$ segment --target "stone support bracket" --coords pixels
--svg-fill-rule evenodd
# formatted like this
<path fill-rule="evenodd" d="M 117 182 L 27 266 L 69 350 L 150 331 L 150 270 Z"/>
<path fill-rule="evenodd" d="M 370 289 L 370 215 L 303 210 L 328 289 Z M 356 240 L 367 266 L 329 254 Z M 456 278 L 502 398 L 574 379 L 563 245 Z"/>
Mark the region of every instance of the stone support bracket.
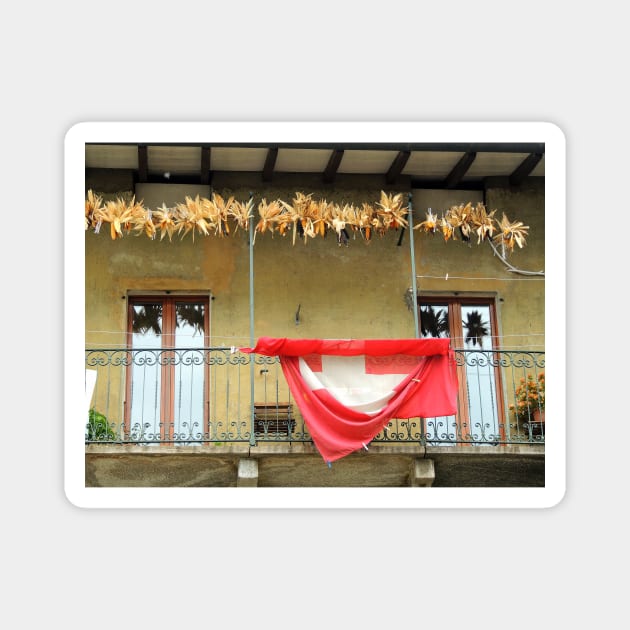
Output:
<path fill-rule="evenodd" d="M 435 472 L 433 459 L 414 459 L 412 462 L 410 480 L 410 485 L 413 487 L 431 487 L 435 479 Z"/>
<path fill-rule="evenodd" d="M 237 487 L 258 487 L 258 462 L 256 459 L 240 458 L 238 464 L 238 468 Z"/>

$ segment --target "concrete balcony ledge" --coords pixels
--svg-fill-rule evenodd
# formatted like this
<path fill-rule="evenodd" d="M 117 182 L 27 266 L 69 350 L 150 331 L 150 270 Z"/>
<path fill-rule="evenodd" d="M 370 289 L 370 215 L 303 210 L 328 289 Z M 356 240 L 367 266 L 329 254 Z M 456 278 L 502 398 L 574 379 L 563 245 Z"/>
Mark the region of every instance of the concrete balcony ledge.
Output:
<path fill-rule="evenodd" d="M 174 455 L 180 455 L 192 457 L 202 455 L 248 455 L 251 447 L 247 442 L 223 442 L 198 445 L 187 445 L 159 444 L 147 445 L 106 443 L 100 444 L 87 444 L 85 448 L 86 455 L 106 456 L 111 455 L 129 455 L 133 454 L 159 456 Z"/>
<path fill-rule="evenodd" d="M 426 447 L 416 444 L 371 444 L 368 451 L 360 450 L 334 462 L 329 468 L 311 443 L 260 443 L 253 447 L 246 443 L 224 443 L 199 446 L 169 445 L 144 446 L 132 445 L 86 445 L 85 487 L 236 487 L 240 486 L 279 487 L 544 487 L 545 454 L 543 445 L 473 446 L 469 445 Z"/>
<path fill-rule="evenodd" d="M 181 455 L 207 455 L 244 454 L 254 457 L 277 454 L 288 455 L 319 455 L 315 445 L 309 442 L 258 442 L 254 447 L 245 442 L 224 442 L 199 445 L 182 445 L 163 444 L 147 445 L 125 444 L 88 444 L 85 448 L 86 455 L 145 454 L 161 456 L 174 454 Z M 364 453 L 381 454 L 401 454 L 425 457 L 456 454 L 472 456 L 489 455 L 495 456 L 516 455 L 545 455 L 545 444 L 529 444 L 485 446 L 462 444 L 447 446 L 423 446 L 417 443 L 371 443 L 366 450 L 360 450 L 351 455 L 360 455 Z"/>

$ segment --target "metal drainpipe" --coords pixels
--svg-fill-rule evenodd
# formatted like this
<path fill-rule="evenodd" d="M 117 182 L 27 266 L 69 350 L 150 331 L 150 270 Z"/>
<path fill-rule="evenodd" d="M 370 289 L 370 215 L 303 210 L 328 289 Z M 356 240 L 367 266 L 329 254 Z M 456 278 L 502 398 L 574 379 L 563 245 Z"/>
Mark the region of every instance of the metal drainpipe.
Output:
<path fill-rule="evenodd" d="M 413 233 L 413 217 L 412 194 L 411 191 L 408 196 L 408 223 L 410 247 L 411 259 L 412 291 L 415 334 L 415 338 L 420 338 L 418 310 L 417 295 L 417 279 L 415 261 L 414 234 Z M 424 449 L 424 459 L 427 454 L 426 447 L 426 442 L 425 423 L 424 418 L 418 417 L 421 433 L 420 444 Z"/>
<path fill-rule="evenodd" d="M 254 222 L 253 217 L 249 220 L 249 295 L 250 317 L 250 347 L 253 348 L 255 344 L 254 335 L 254 276 L 253 253 L 253 244 Z M 250 353 L 250 395 L 251 403 L 250 426 L 250 438 L 249 443 L 252 447 L 256 445 L 254 430 L 254 400 L 255 396 L 254 389 L 255 367 L 255 355 Z M 250 191 L 250 201 L 253 197 L 253 193 Z"/>
<path fill-rule="evenodd" d="M 417 298 L 417 285 L 415 259 L 413 226 L 413 216 L 412 193 L 409 193 L 408 198 L 408 222 L 409 236 L 411 260 L 413 309 L 414 317 L 415 337 L 420 338 L 419 331 L 418 309 Z"/>

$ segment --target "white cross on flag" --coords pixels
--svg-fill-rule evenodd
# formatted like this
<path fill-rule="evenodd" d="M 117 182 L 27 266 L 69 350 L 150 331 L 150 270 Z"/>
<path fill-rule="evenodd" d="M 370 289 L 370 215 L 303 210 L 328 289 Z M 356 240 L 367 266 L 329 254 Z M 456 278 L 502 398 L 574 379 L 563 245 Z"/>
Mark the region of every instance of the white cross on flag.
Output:
<path fill-rule="evenodd" d="M 305 340 L 261 337 L 254 348 L 241 348 L 241 351 L 279 357 L 288 385 L 318 450 L 328 463 L 366 446 L 393 418 L 430 417 L 455 414 L 457 406 L 457 376 L 449 339 L 351 340 Z"/>

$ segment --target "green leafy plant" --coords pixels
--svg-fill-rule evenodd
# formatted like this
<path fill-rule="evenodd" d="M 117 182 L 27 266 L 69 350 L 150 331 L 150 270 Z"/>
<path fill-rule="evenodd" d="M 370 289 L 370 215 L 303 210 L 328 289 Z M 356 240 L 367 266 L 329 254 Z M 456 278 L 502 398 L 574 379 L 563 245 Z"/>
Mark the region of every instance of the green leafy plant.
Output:
<path fill-rule="evenodd" d="M 116 440 L 116 435 L 105 416 L 93 408 L 89 410 L 89 415 L 87 427 L 87 435 L 86 439 L 89 441 L 111 441 Z"/>

